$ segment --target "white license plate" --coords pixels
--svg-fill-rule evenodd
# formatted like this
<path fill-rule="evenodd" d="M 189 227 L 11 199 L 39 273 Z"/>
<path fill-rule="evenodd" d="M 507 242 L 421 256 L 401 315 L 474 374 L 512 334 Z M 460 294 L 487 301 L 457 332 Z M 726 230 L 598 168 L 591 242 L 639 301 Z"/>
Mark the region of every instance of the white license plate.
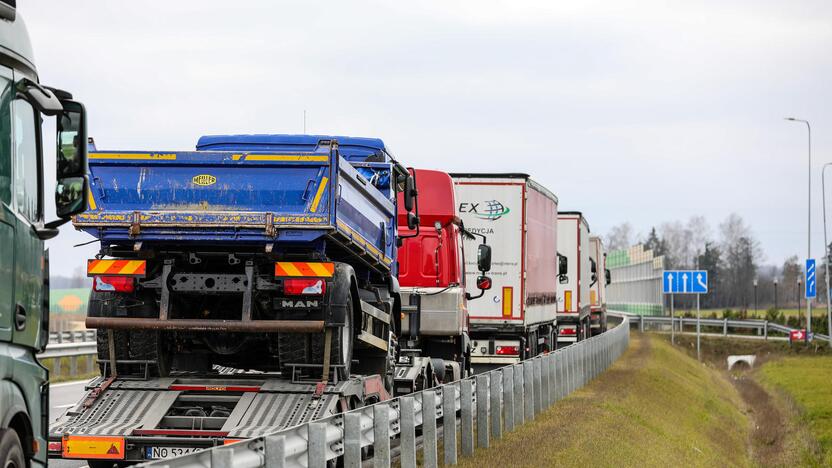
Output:
<path fill-rule="evenodd" d="M 146 447 L 146 459 L 163 459 L 172 458 L 187 454 L 193 453 L 202 450 L 202 448 L 190 447 Z"/>

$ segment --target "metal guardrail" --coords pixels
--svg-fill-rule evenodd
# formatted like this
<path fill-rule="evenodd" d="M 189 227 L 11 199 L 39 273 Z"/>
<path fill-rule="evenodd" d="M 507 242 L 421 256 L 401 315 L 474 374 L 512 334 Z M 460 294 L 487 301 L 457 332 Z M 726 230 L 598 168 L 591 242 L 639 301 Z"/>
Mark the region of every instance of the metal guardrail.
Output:
<path fill-rule="evenodd" d="M 757 319 L 736 320 L 728 319 L 699 319 L 688 317 L 680 317 L 650 316 L 633 315 L 620 312 L 607 312 L 611 315 L 629 317 L 631 326 L 638 327 L 639 331 L 643 332 L 647 326 L 663 326 L 669 328 L 673 326 L 675 330 L 681 333 L 691 333 L 684 330 L 685 326 L 695 327 L 698 320 L 701 327 L 718 328 L 723 336 L 734 336 L 749 337 L 745 334 L 729 333 L 729 331 L 746 330 L 756 331 L 758 336 L 764 339 L 768 339 L 771 332 L 787 335 L 796 330 L 787 326 L 765 320 Z M 815 333 L 814 340 L 829 341 L 828 335 Z"/>
<path fill-rule="evenodd" d="M 49 343 L 82 342 L 96 341 L 96 330 L 78 330 L 76 331 L 50 332 L 49 337 Z"/>
<path fill-rule="evenodd" d="M 457 435 L 463 456 L 472 455 L 476 447 L 488 447 L 491 439 L 498 439 L 516 427 L 534 419 L 540 412 L 584 385 L 612 365 L 628 346 L 630 329 L 628 318 L 624 317 L 621 324 L 602 334 L 547 354 L 489 372 L 437 387 L 290 428 L 276 433 L 171 459 L 154 461 L 142 466 L 171 468 L 192 467 L 210 468 L 225 467 L 324 467 L 329 460 L 342 459 L 344 467 L 361 467 L 362 449 L 373 446 L 373 466 L 377 468 L 391 466 L 391 440 L 398 440 L 399 460 L 403 468 L 416 467 L 417 453 L 416 437 L 417 427 L 421 432 L 422 465 L 432 467 L 438 465 L 438 425 L 442 426 L 443 453 L 445 464 L 457 463 Z"/>

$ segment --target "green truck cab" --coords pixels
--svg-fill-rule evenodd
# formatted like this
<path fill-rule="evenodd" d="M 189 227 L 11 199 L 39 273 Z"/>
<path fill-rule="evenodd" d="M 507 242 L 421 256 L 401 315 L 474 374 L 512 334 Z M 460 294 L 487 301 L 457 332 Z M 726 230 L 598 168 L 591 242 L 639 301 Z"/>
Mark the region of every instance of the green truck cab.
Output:
<path fill-rule="evenodd" d="M 46 432 L 48 428 L 48 371 L 36 360 L 36 353 L 44 349 L 48 341 L 48 258 L 43 241 L 58 234 L 58 227 L 72 216 L 86 209 L 88 184 L 86 172 L 86 125 L 84 107 L 67 92 L 39 85 L 27 28 L 16 10 L 16 0 L 0 0 L 0 467 L 45 466 L 47 461 Z M 44 172 L 41 124 L 44 116 L 57 118 L 56 185 L 55 202 L 58 221 L 44 222 Z"/>

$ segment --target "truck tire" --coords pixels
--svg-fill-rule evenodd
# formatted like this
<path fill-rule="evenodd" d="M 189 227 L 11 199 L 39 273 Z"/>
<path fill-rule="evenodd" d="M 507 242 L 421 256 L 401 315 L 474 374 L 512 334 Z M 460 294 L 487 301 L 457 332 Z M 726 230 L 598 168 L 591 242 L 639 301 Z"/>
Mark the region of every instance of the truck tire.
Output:
<path fill-rule="evenodd" d="M 22 445 L 17 432 L 12 429 L 0 430 L 0 465 L 4 468 L 26 468 L 27 466 Z"/>
<path fill-rule="evenodd" d="M 322 364 L 324 349 L 324 333 L 313 334 L 279 333 L 278 338 L 278 357 L 281 370 L 288 377 L 291 373 L 291 369 L 287 364 Z M 352 296 L 348 295 L 348 307 L 344 326 L 334 328 L 330 364 L 346 366 L 337 370 L 338 380 L 344 380 L 349 378 L 353 351 L 354 338 L 353 327 L 353 309 Z"/>

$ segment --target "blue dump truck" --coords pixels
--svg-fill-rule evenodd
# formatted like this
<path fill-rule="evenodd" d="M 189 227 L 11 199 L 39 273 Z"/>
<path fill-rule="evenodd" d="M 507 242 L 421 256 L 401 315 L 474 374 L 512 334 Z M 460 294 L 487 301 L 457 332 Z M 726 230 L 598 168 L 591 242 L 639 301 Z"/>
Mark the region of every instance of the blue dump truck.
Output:
<path fill-rule="evenodd" d="M 92 467 L 170 457 L 212 446 L 267 433 L 389 397 L 396 360 L 396 338 L 402 316 L 397 272 L 397 197 L 400 193 L 411 230 L 419 223 L 414 208 L 416 192 L 412 175 L 393 158 L 380 139 L 305 135 L 229 135 L 201 137 L 195 151 L 89 151 L 90 186 L 88 211 L 73 218 L 74 226 L 100 240 L 100 251 L 86 266 L 94 282 L 86 327 L 97 329 L 100 377 L 89 382 L 86 397 L 50 427 L 49 456 L 87 460 Z"/>

